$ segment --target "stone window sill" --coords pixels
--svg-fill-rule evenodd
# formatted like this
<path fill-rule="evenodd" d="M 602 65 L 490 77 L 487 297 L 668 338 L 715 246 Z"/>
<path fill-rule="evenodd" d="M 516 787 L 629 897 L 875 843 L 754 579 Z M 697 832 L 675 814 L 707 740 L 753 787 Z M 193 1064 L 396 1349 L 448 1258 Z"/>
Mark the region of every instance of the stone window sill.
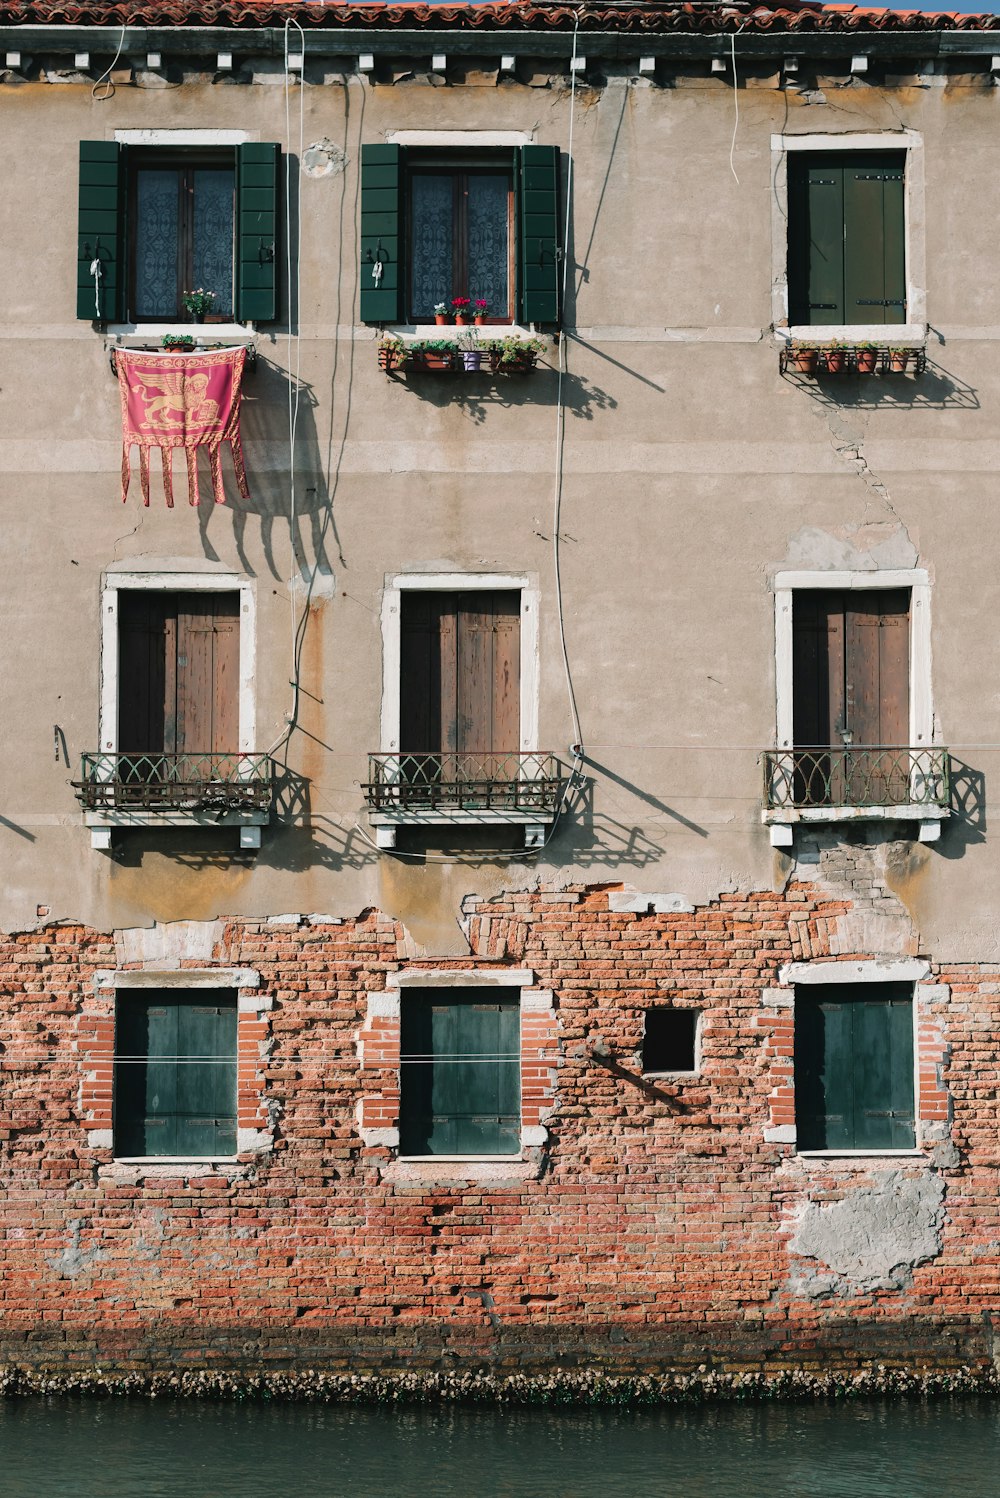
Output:
<path fill-rule="evenodd" d="M 890 1161 L 895 1159 L 912 1160 L 923 1160 L 929 1165 L 934 1163 L 922 1148 L 893 1150 L 868 1150 L 796 1151 L 795 1158 L 803 1160 L 838 1161 L 849 1163 L 863 1163 L 874 1160 L 879 1161 Z"/>
<path fill-rule="evenodd" d="M 146 1179 L 212 1177 L 218 1179 L 233 1180 L 244 1178 L 253 1163 L 244 1157 L 118 1157 L 98 1168 L 99 1181 L 120 1184 L 134 1184 Z"/>
<path fill-rule="evenodd" d="M 401 1157 L 382 1167 L 380 1173 L 383 1180 L 390 1184 L 442 1185 L 468 1183 L 502 1186 L 510 1182 L 537 1179 L 541 1173 L 542 1161 L 518 1156 L 479 1156 L 475 1157 Z"/>

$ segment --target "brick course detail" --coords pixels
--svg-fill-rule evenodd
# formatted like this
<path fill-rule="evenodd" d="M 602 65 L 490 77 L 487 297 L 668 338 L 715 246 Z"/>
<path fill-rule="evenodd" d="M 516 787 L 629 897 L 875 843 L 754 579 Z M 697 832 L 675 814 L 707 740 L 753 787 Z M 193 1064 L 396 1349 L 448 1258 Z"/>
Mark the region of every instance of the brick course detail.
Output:
<path fill-rule="evenodd" d="M 405 1357 L 421 1366 L 601 1364 L 624 1371 L 706 1364 L 727 1368 L 993 1365 L 992 1313 L 1000 1284 L 1000 1152 L 995 1108 L 1000 969 L 949 966 L 933 975 L 918 1001 L 921 1154 L 886 1158 L 802 1158 L 784 1132 L 794 1126 L 793 1009 L 774 1000 L 781 967 L 796 960 L 871 958 L 839 949 L 834 935 L 851 905 L 798 882 L 779 894 L 730 895 L 691 913 L 610 912 L 607 888 L 546 891 L 464 903 L 471 957 L 409 960 L 405 930 L 376 911 L 338 922 L 228 921 L 213 961 L 260 974 L 259 989 L 241 994 L 239 1021 L 240 1142 L 255 1141 L 234 1163 L 115 1163 L 110 1139 L 115 990 L 94 979 L 118 971 L 113 936 L 66 924 L 0 939 L 0 967 L 6 1000 L 0 1024 L 0 1154 L 3 1192 L 0 1359 L 31 1365 L 391 1367 Z M 525 1166 L 397 1172 L 386 1134 L 397 1126 L 399 1025 L 386 1001 L 395 974 L 423 969 L 531 973 L 522 994 Z M 644 1010 L 662 1002 L 701 1012 L 699 1074 L 645 1079 L 640 1070 Z M 828 1210 L 869 1211 L 889 1226 L 875 1259 L 854 1262 L 848 1234 L 835 1254 L 816 1251 Z"/>

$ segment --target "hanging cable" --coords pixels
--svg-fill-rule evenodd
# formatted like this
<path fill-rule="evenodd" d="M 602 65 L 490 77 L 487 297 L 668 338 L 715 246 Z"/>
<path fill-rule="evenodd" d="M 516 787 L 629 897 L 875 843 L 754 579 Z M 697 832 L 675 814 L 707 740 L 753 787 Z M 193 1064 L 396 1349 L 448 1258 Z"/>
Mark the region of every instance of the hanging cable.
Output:
<path fill-rule="evenodd" d="M 92 88 L 92 99 L 98 102 L 105 102 L 115 95 L 115 86 L 110 80 L 111 75 L 121 55 L 127 28 L 127 24 L 123 23 L 117 50 L 112 62 L 101 78 L 96 81 Z M 102 94 L 97 93 L 106 80 L 108 80 L 107 91 Z"/>
<path fill-rule="evenodd" d="M 557 366 L 555 478 L 553 502 L 553 565 L 556 603 L 561 653 L 573 734 L 571 749 L 575 757 L 574 776 L 582 753 L 582 730 L 572 677 L 567 644 L 561 567 L 560 536 L 563 482 L 565 434 L 565 410 L 563 396 L 563 385 L 566 368 L 566 340 L 564 336 L 559 341 L 559 354 Z M 573 154 L 579 25 L 580 11 L 574 12 L 574 26 L 571 65 L 570 110 L 567 146 L 568 164 L 566 186 L 564 228 L 562 251 L 561 306 L 565 315 L 569 265 L 569 241 L 571 221 L 573 176 Z"/>
<path fill-rule="evenodd" d="M 734 163 L 734 156 L 739 124 L 739 108 L 736 54 L 736 36 L 745 23 L 741 23 L 731 34 L 731 59 L 733 79 L 734 108 L 735 112 L 729 162 L 732 175 L 738 186 L 741 185 Z"/>

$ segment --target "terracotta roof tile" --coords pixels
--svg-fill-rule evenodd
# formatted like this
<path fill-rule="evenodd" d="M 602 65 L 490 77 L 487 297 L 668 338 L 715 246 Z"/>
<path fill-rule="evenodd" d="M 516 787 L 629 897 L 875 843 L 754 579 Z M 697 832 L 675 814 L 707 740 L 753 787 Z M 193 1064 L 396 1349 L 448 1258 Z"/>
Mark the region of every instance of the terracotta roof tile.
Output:
<path fill-rule="evenodd" d="M 811 0 L 785 0 L 774 4 L 743 0 L 708 3 L 703 0 L 653 0 L 629 6 L 586 0 L 579 6 L 523 0 L 491 0 L 487 3 L 437 4 L 369 0 L 365 3 L 323 3 L 319 0 L 0 0 L 0 24 L 197 26 L 235 26 L 247 28 L 282 25 L 290 18 L 309 28 L 334 30 L 343 28 L 410 31 L 458 29 L 572 31 L 578 13 L 580 30 L 647 34 L 668 33 L 789 32 L 981 30 L 1000 30 L 999 15 L 905 10 L 839 4 L 821 5 Z"/>

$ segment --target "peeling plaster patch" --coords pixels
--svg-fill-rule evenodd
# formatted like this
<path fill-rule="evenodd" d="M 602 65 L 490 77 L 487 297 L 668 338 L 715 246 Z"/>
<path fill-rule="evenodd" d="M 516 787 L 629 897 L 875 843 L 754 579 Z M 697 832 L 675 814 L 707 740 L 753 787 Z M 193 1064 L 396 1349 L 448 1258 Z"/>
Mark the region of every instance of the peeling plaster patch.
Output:
<path fill-rule="evenodd" d="M 154 964 L 159 967 L 178 966 L 181 959 L 211 962 L 224 936 L 225 922 L 221 920 L 208 921 L 184 921 L 157 923 L 150 927 L 127 928 L 115 932 L 116 959 L 119 967 L 136 964 Z"/>
<path fill-rule="evenodd" d="M 82 1220 L 78 1219 L 69 1222 L 70 1240 L 66 1248 L 54 1258 L 47 1260 L 48 1265 L 61 1277 L 72 1279 L 87 1270 L 90 1266 L 106 1257 L 105 1252 L 96 1246 L 83 1250 L 80 1245 Z"/>
<path fill-rule="evenodd" d="M 347 159 L 344 151 L 328 138 L 324 137 L 307 147 L 303 152 L 302 163 L 303 174 L 312 179 L 319 179 L 342 174 L 345 170 Z"/>
<path fill-rule="evenodd" d="M 656 893 L 638 894 L 632 891 L 624 889 L 609 891 L 608 898 L 609 911 L 617 913 L 636 913 L 640 914 L 655 913 L 689 913 L 694 911 L 694 906 L 677 893 Z"/>
<path fill-rule="evenodd" d="M 854 527 L 848 526 L 829 530 L 807 525 L 790 538 L 787 557 L 783 566 L 824 570 L 871 571 L 890 569 L 910 570 L 918 566 L 918 552 L 903 523 L 886 521 Z M 846 428 L 833 434 L 840 456 L 849 456 L 862 440 L 862 433 L 847 434 Z"/>
<path fill-rule="evenodd" d="M 823 1204 L 807 1203 L 788 1248 L 802 1258 L 815 1260 L 824 1270 L 802 1265 L 790 1283 L 794 1292 L 813 1298 L 831 1294 L 845 1295 L 882 1289 L 905 1289 L 911 1284 L 913 1267 L 940 1254 L 945 1184 L 936 1173 L 929 1172 L 915 1179 L 895 1170 L 876 1184 L 848 1188 L 843 1199 Z"/>

